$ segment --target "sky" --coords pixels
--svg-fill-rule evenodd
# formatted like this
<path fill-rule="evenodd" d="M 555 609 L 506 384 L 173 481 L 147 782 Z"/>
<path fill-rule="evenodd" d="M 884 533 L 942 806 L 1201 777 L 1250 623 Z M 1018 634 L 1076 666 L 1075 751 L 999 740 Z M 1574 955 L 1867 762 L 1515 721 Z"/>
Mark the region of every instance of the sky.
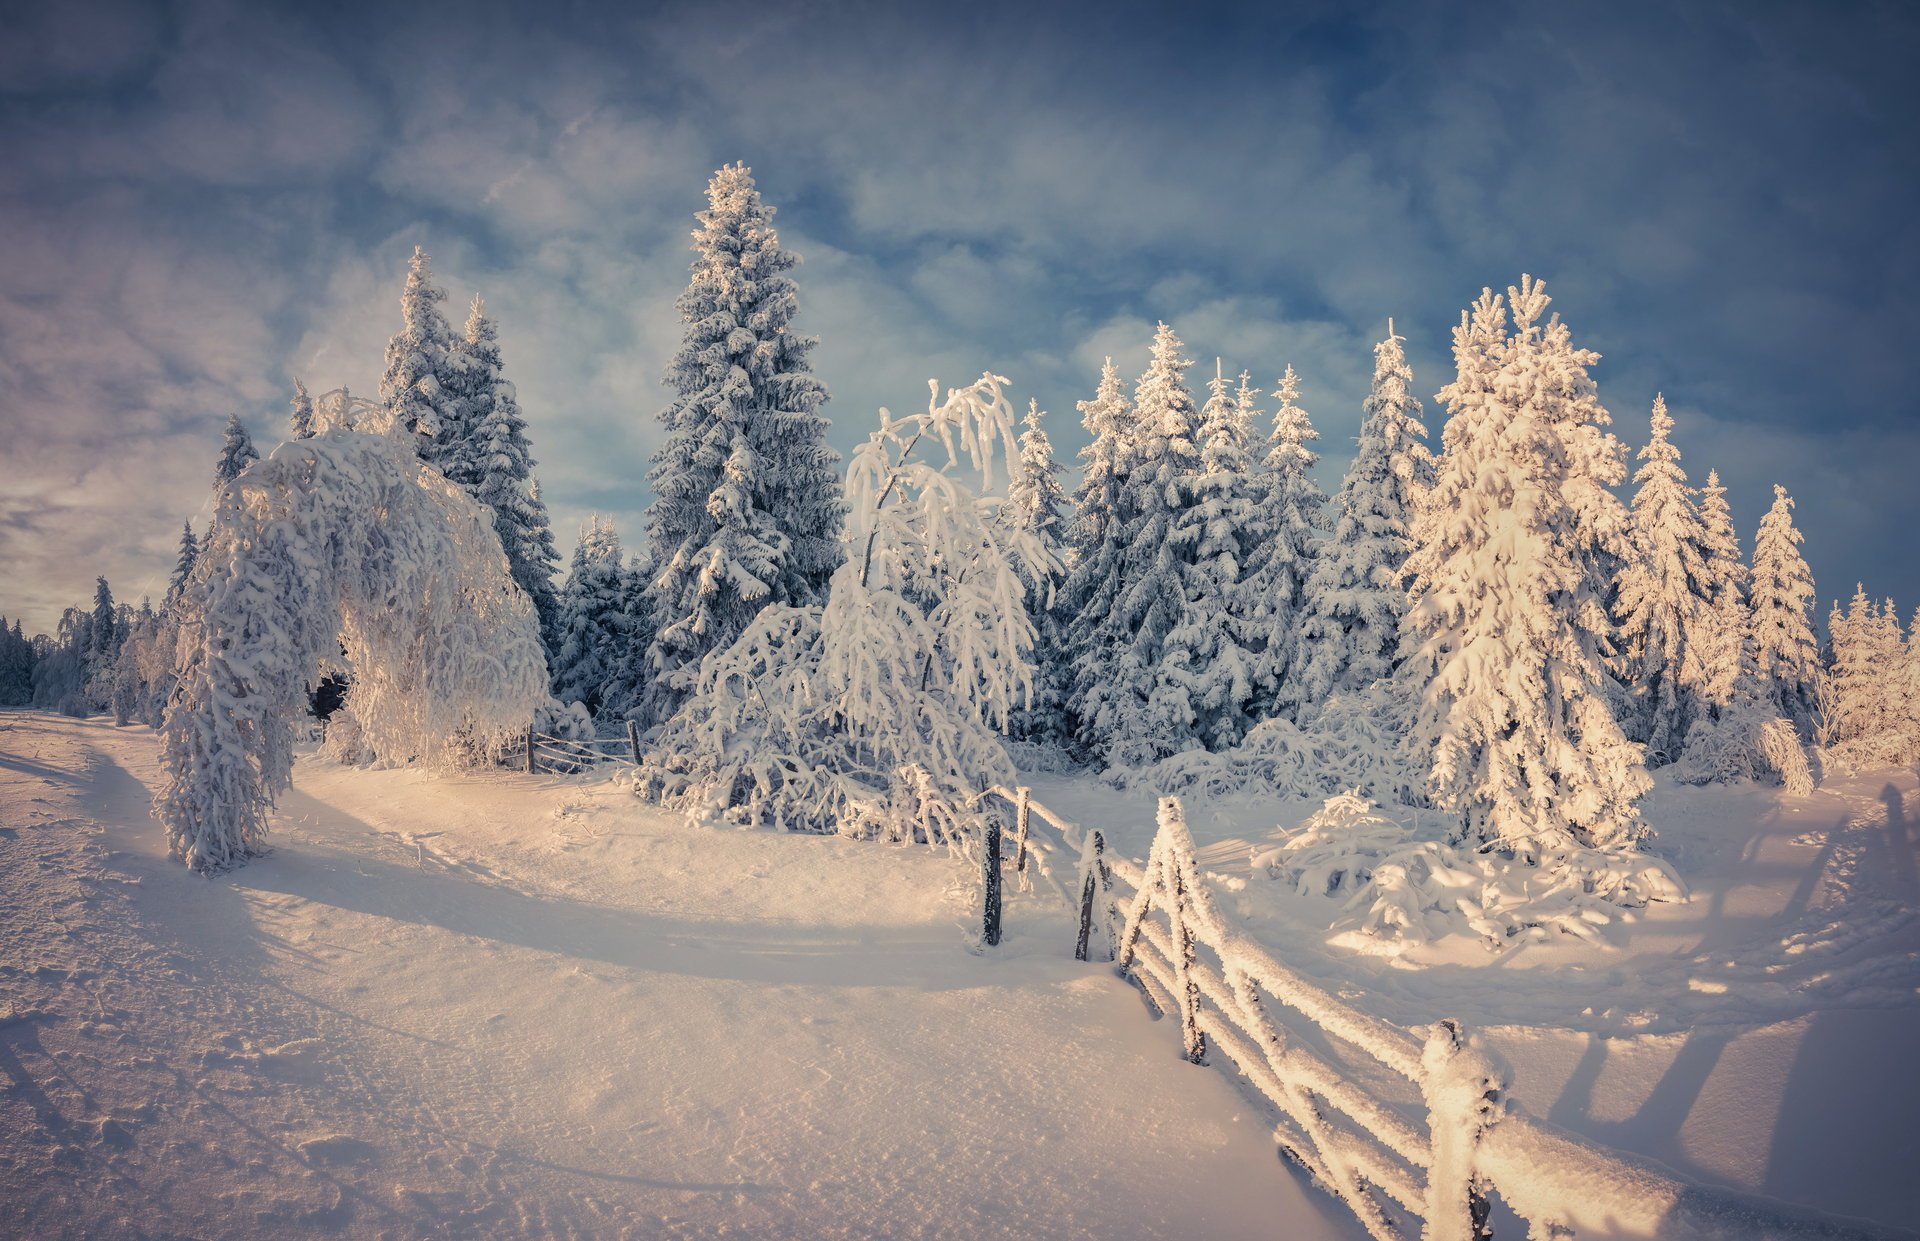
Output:
<path fill-rule="evenodd" d="M 104 574 L 125 600 L 163 593 L 184 518 L 202 524 L 223 422 L 237 412 L 265 448 L 283 439 L 293 382 L 375 396 L 409 253 L 425 245 L 459 320 L 476 291 L 496 317 L 563 550 L 596 510 L 637 544 L 694 219 L 715 167 L 748 162 L 799 267 L 800 313 L 842 451 L 864 438 L 879 407 L 918 408 L 929 376 L 959 386 L 988 369 L 1009 377 L 1017 407 L 1037 398 L 1064 461 L 1085 444 L 1074 402 L 1090 397 L 1104 356 L 1137 375 L 1157 320 L 1180 332 L 1198 391 L 1217 358 L 1267 389 L 1291 363 L 1322 438 L 1321 480 L 1331 492 L 1352 451 L 1376 341 L 1394 320 L 1437 439 L 1451 328 L 1478 290 L 1541 276 L 1580 345 L 1599 351 L 1599 392 L 1629 448 L 1643 445 L 1653 395 L 1664 391 L 1693 481 L 1718 467 L 1747 543 L 1778 482 L 1791 490 L 1824 606 L 1861 580 L 1909 614 L 1920 601 L 1920 401 L 1909 375 L 1920 330 L 1920 141 L 1913 138 L 1920 8 L 1888 4 L 1320 5 L 736 3 L 383 6 L 8 0 L 0 19 L 0 613 L 45 631 Z"/>

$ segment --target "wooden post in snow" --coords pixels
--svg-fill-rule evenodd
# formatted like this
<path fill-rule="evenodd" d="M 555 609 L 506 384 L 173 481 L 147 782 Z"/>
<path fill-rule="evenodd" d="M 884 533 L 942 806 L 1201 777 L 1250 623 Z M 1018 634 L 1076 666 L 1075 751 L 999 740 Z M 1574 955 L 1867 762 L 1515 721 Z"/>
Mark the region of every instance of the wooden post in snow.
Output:
<path fill-rule="evenodd" d="M 985 839 L 983 853 L 983 940 L 989 946 L 996 946 L 1001 942 L 1002 922 L 1002 886 L 1000 860 L 1002 830 L 997 816 L 990 812 L 986 816 Z"/>
<path fill-rule="evenodd" d="M 1096 894 L 1105 895 L 1104 835 L 1096 829 L 1090 836 L 1090 861 L 1084 864 L 1085 873 L 1082 886 L 1080 915 L 1075 960 L 1088 961 L 1091 931 L 1094 924 Z"/>
<path fill-rule="evenodd" d="M 537 774 L 535 743 L 535 725 L 530 721 L 526 735 L 526 769 L 528 774 Z"/>
<path fill-rule="evenodd" d="M 637 768 L 640 764 L 641 760 L 640 740 L 638 727 L 636 722 L 630 719 L 627 722 L 627 729 L 633 762 Z"/>
<path fill-rule="evenodd" d="M 1016 871 L 1024 876 L 1027 868 L 1031 791 L 1029 787 L 1022 786 L 1017 789 L 1016 826 Z"/>

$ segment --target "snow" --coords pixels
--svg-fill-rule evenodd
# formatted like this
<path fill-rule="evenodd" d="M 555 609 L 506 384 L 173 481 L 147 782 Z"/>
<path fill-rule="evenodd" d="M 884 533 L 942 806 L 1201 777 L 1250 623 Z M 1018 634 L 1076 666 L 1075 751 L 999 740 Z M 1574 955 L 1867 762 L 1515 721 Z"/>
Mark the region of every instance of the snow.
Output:
<path fill-rule="evenodd" d="M 210 881 L 170 863 L 147 807 L 161 770 L 148 729 L 11 711 L 0 716 L 0 1182 L 11 1228 L 25 1235 L 366 1236 L 1253 1237 L 1354 1238 L 1357 1226 L 1277 1163 L 1267 1125 L 1221 1073 L 1183 1064 L 1178 1041 L 1107 968 L 1073 962 L 1074 911 L 1038 896 L 1010 895 L 1006 942 L 987 955 L 967 951 L 974 896 L 946 854 L 809 835 L 695 829 L 594 778 L 353 770 L 302 756 L 274 829 L 275 853 Z"/>

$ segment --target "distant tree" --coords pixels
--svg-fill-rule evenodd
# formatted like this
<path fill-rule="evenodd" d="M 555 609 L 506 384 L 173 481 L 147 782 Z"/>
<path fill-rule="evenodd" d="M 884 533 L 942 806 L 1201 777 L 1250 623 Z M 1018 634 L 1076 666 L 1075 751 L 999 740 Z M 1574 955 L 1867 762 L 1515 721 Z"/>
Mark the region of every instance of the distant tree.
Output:
<path fill-rule="evenodd" d="M 215 462 L 214 490 L 218 493 L 248 466 L 261 457 L 237 414 L 231 414 L 226 425 L 222 449 Z"/>
<path fill-rule="evenodd" d="M 1702 588 L 1708 605 L 1702 626 L 1686 651 L 1687 667 L 1682 678 L 1693 687 L 1703 709 L 1716 717 L 1733 701 L 1736 686 L 1741 674 L 1748 627 L 1747 571 L 1718 472 L 1710 470 L 1701 492 L 1698 510 L 1701 530 Z"/>
<path fill-rule="evenodd" d="M 1017 737 L 1059 739 L 1067 734 L 1064 703 L 1070 688 L 1063 657 L 1061 625 L 1054 608 L 1065 559 L 1065 533 L 1070 504 L 1059 482 L 1061 468 L 1054 459 L 1052 445 L 1043 425 L 1046 414 L 1031 400 L 1018 443 L 1020 467 L 1009 483 L 1004 517 L 1010 528 L 1034 538 L 1047 552 L 1048 559 L 1041 565 L 1024 565 L 1027 609 L 1036 631 L 1033 659 L 1036 670 L 1032 707 L 1016 710 L 1010 728 Z"/>
<path fill-rule="evenodd" d="M 1054 607 L 1061 645 L 1068 716 L 1076 731 L 1075 740 L 1094 746 L 1094 735 L 1086 720 L 1106 707 L 1105 655 L 1117 642 L 1118 619 L 1115 610 L 1124 582 L 1127 478 L 1132 467 L 1133 409 L 1111 356 L 1104 363 L 1094 398 L 1076 404 L 1090 441 L 1081 453 L 1081 477 L 1067 538 L 1073 553 Z"/>
<path fill-rule="evenodd" d="M 1262 608 L 1251 621 L 1256 631 L 1256 713 L 1263 717 L 1296 715 L 1305 699 L 1295 675 L 1301 652 L 1301 630 L 1308 603 L 1307 587 L 1315 568 L 1315 556 L 1326 496 L 1310 473 L 1319 459 L 1309 446 L 1319 438 L 1306 411 L 1298 406 L 1299 379 L 1289 364 L 1274 393 L 1279 403 L 1258 479 L 1258 524 L 1247 570 L 1249 592 Z"/>
<path fill-rule="evenodd" d="M 452 331 L 440 307 L 448 295 L 435 283 L 426 251 L 417 245 L 411 257 L 401 299 L 402 325 L 388 343 L 380 392 L 395 424 L 414 434 L 419 455 L 451 478 L 462 474 L 468 444 L 459 396 L 463 378 L 461 362 L 454 352 Z"/>
<path fill-rule="evenodd" d="M 583 528 L 573 554 L 571 568 L 559 597 L 559 645 L 551 660 L 552 692 L 564 702 L 579 701 L 591 711 L 598 712 L 612 682 L 625 631 L 626 597 L 620 541 L 612 522 L 595 514 Z"/>
<path fill-rule="evenodd" d="M 1353 460 L 1335 497 L 1332 530 L 1319 549 L 1307 585 L 1289 697 L 1303 716 L 1336 693 L 1361 690 L 1393 674 L 1407 602 L 1404 566 L 1411 549 L 1411 531 L 1421 498 L 1432 481 L 1433 464 L 1403 343 L 1389 325 L 1389 335 L 1375 347 L 1375 369 Z"/>
<path fill-rule="evenodd" d="M 1792 722 L 1804 740 L 1816 737 L 1819 728 L 1823 685 L 1819 648 L 1810 624 L 1810 610 L 1816 595 L 1812 574 L 1798 548 L 1804 539 L 1792 522 L 1793 501 L 1783 486 L 1775 485 L 1773 505 L 1762 520 L 1754 544 L 1750 581 L 1749 629 L 1753 644 L 1754 671 L 1777 712 Z"/>
<path fill-rule="evenodd" d="M 662 415 L 667 434 L 649 475 L 656 496 L 645 518 L 655 572 L 652 613 L 658 628 L 650 657 L 656 679 L 650 699 L 652 718 L 661 719 L 683 698 L 702 657 L 735 641 L 760 609 L 773 603 L 816 606 L 843 554 L 839 537 L 846 509 L 835 453 L 826 442 L 827 421 L 816 411 L 829 397 L 807 360 L 816 342 L 791 330 L 798 304 L 794 283 L 786 274 L 799 259 L 780 247 L 771 207 L 764 203 L 744 163 L 716 171 L 708 188 L 709 207 L 698 216 L 691 281 L 676 303 L 686 332 L 666 378 L 676 397 Z"/>
<path fill-rule="evenodd" d="M 314 404 L 303 382 L 296 377 L 295 384 L 295 394 L 291 401 L 290 432 L 290 439 L 303 439 L 310 438 L 315 434 L 314 413 Z"/>
<path fill-rule="evenodd" d="M 197 559 L 199 547 L 190 519 L 184 523 L 176 561 L 163 602 L 163 608 L 170 611 L 176 607 L 190 579 Z"/>

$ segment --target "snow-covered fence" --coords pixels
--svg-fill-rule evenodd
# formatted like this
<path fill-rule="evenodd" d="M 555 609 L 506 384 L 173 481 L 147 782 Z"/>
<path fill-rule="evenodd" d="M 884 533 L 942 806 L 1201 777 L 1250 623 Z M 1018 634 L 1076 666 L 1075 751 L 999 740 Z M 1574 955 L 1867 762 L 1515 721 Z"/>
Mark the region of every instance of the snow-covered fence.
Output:
<path fill-rule="evenodd" d="M 991 787 L 980 795 L 1013 805 L 1018 852 L 1052 882 L 1051 847 L 1028 836 L 1034 817 L 1058 830 L 1067 849 L 1079 856 L 1077 959 L 1088 960 L 1102 940 L 1121 973 L 1139 986 L 1157 1012 L 1178 1019 L 1185 1058 L 1202 1065 L 1217 1051 L 1275 1111 L 1275 1137 L 1285 1154 L 1351 1209 L 1372 1238 L 1419 1236 L 1429 1241 L 1482 1241 L 1490 1236 L 1495 1198 L 1526 1223 L 1531 1237 L 1788 1238 L 1865 1238 L 1909 1235 L 1797 1209 L 1771 1200 L 1704 1188 L 1536 1121 L 1506 1097 L 1504 1078 L 1457 1021 L 1445 1020 L 1415 1033 L 1353 1009 L 1278 961 L 1266 947 L 1223 918 L 1194 864 L 1194 847 L 1178 797 L 1160 798 L 1158 829 L 1145 864 L 1106 854 L 1104 838 L 1056 815 L 1022 788 Z"/>
<path fill-rule="evenodd" d="M 602 764 L 638 766 L 640 758 L 640 745 L 635 724 L 628 722 L 626 735 L 617 737 L 569 738 L 542 732 L 532 723 L 517 740 L 503 752 L 501 762 L 517 766 L 522 764 L 529 774 L 548 773 L 569 774 Z"/>

